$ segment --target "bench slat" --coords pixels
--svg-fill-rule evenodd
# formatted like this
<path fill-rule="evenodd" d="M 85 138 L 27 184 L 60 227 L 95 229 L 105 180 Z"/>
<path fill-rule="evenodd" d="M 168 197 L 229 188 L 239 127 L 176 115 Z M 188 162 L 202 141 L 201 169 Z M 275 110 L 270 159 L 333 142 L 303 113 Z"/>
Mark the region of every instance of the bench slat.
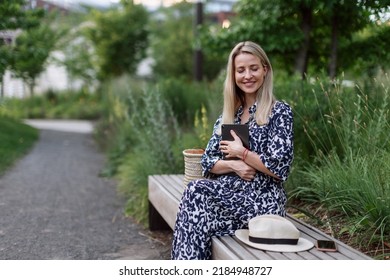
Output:
<path fill-rule="evenodd" d="M 223 236 L 217 238 L 223 243 L 224 243 L 226 247 L 227 247 L 237 255 L 238 255 L 240 259 L 251 260 L 257 259 L 254 255 L 249 252 L 244 246 L 244 249 L 241 242 L 239 242 L 230 236 Z"/>
<path fill-rule="evenodd" d="M 231 251 L 219 238 L 215 237 L 213 237 L 212 240 L 212 259 L 217 260 L 228 260 L 226 259 L 233 260 L 239 260 L 240 258 Z"/>
<path fill-rule="evenodd" d="M 319 260 L 320 258 L 318 257 L 310 251 L 304 251 L 296 253 L 304 259 L 309 260 Z"/>
<path fill-rule="evenodd" d="M 239 243 L 243 245 L 240 245 L 243 247 L 258 259 L 267 260 L 273 260 L 273 258 L 265 251 L 256 249 L 246 245 L 242 244 L 242 243 L 236 236 L 231 237 Z"/>

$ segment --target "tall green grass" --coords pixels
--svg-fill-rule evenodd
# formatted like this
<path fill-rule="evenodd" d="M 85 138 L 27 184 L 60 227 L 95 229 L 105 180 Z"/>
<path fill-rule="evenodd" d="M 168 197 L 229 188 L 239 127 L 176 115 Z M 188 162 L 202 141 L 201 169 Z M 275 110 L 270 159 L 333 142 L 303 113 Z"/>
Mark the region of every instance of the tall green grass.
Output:
<path fill-rule="evenodd" d="M 316 127 L 310 127 L 310 122 L 306 123 L 305 132 L 315 153 L 311 162 L 301 165 L 295 176 L 294 185 L 291 189 L 291 195 L 309 203 L 319 204 L 330 213 L 340 213 L 347 218 L 347 224 L 338 234 L 348 231 L 350 235 L 358 234 L 362 245 L 378 244 L 378 250 L 384 251 L 390 232 L 390 125 L 389 81 L 387 78 L 387 82 L 375 84 L 369 93 L 364 93 L 357 85 L 354 92 L 345 91 L 340 84 L 334 83 L 330 85 L 331 91 L 321 84 L 324 100 L 319 101 L 316 94 L 313 94 L 313 101 L 319 109 L 319 114 L 322 124 L 322 134 L 317 134 Z M 325 102 L 326 111 L 321 110 Z M 337 219 L 340 217 L 336 215 L 332 219 Z M 331 220 L 333 215 L 329 215 Z"/>
<path fill-rule="evenodd" d="M 193 83 L 171 79 L 150 83 L 125 76 L 107 83 L 103 86 L 101 94 L 106 110 L 98 126 L 98 137 L 108 151 L 108 163 L 103 174 L 117 178 L 119 191 L 127 197 L 126 213 L 142 223 L 146 223 L 147 213 L 147 185 L 148 175 L 157 174 L 184 173 L 184 163 L 182 151 L 187 148 L 204 147 L 206 143 L 204 133 L 211 135 L 208 112 L 211 116 L 216 112 L 207 110 L 218 97 L 216 92 L 211 93 L 211 84 Z"/>
<path fill-rule="evenodd" d="M 28 151 L 38 138 L 38 131 L 30 126 L 20 123 L 20 122 L 10 118 L 2 116 L 0 111 L 0 175 L 4 173 L 5 170 L 11 166 L 14 162 Z"/>
<path fill-rule="evenodd" d="M 105 86 L 105 97 L 109 109 L 106 113 L 105 127 L 110 131 L 109 136 L 112 142 L 108 150 L 110 159 L 107 167 L 106 174 L 117 178 L 119 191 L 127 197 L 126 212 L 140 222 L 145 224 L 147 216 L 147 183 L 148 175 L 170 173 L 174 170 L 179 173 L 183 172 L 180 153 L 181 145 L 181 132 L 171 107 L 163 96 L 159 86 L 146 84 L 127 77 L 122 77 L 121 79 L 113 81 Z"/>

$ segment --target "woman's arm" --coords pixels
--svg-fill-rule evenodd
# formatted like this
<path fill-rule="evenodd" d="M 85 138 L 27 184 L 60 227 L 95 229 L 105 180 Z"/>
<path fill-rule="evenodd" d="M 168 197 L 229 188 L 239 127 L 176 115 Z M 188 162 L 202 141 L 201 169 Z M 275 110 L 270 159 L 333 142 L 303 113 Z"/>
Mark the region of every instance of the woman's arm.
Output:
<path fill-rule="evenodd" d="M 243 145 L 241 140 L 232 129 L 231 133 L 235 141 L 221 141 L 221 151 L 225 153 L 227 158 L 232 158 L 236 157 L 241 160 L 220 160 L 221 163 L 215 169 L 215 173 L 220 171 L 221 173 L 225 173 L 234 171 L 238 174 L 242 174 L 241 178 L 253 178 L 257 170 L 275 178 L 280 179 L 268 169 L 266 167 L 260 159 L 258 154 L 247 149 Z"/>
<path fill-rule="evenodd" d="M 212 173 L 220 175 L 229 173 L 234 172 L 243 179 L 249 181 L 253 179 L 256 173 L 256 170 L 252 167 L 241 160 L 224 160 L 222 159 L 217 161 L 211 170 Z"/>

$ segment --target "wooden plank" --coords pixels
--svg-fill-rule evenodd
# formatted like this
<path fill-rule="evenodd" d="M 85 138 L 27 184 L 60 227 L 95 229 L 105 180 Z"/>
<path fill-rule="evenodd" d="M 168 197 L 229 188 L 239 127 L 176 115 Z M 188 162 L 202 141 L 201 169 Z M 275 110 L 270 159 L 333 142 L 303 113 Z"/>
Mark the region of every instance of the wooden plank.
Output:
<path fill-rule="evenodd" d="M 240 258 L 231 251 L 225 244 L 221 242 L 221 240 L 216 237 L 212 237 L 212 257 L 210 257 L 214 260 L 239 260 Z"/>
<path fill-rule="evenodd" d="M 156 178 L 152 176 L 153 177 L 149 177 L 148 190 L 148 197 L 150 202 L 165 220 L 169 226 L 173 229 L 175 224 L 177 211 L 178 211 L 178 202 L 177 198 L 164 187 L 161 182 L 156 180 Z"/>
<path fill-rule="evenodd" d="M 281 254 L 285 255 L 284 256 L 291 260 L 303 260 L 304 258 L 295 252 L 285 252 Z"/>
<path fill-rule="evenodd" d="M 184 181 L 184 175 L 169 175 L 171 176 L 174 181 L 175 179 L 175 181 L 177 185 L 182 187 L 183 190 L 185 188 Z"/>
<path fill-rule="evenodd" d="M 154 179 L 159 182 L 159 184 L 165 188 L 169 192 L 179 201 L 181 198 L 182 192 L 177 188 L 177 184 L 175 180 L 174 180 L 170 177 L 166 175 L 156 175 L 158 176 L 154 176 Z"/>
<path fill-rule="evenodd" d="M 301 252 L 297 252 L 297 255 L 301 256 L 303 259 L 308 260 L 317 260 L 321 259 L 310 251 L 303 251 Z"/>
<path fill-rule="evenodd" d="M 266 251 L 268 255 L 272 257 L 273 259 L 278 260 L 288 260 L 288 258 L 284 255 L 283 254 L 278 252 Z"/>
<path fill-rule="evenodd" d="M 251 260 L 257 259 L 254 255 L 250 253 L 251 252 L 245 249 L 249 246 L 247 246 L 243 247 L 241 242 L 238 242 L 230 236 L 222 236 L 217 238 L 236 255 L 239 256 L 240 259 Z"/>
<path fill-rule="evenodd" d="M 336 260 L 335 258 L 328 254 L 324 252 L 320 251 L 315 248 L 312 249 L 308 251 L 310 252 L 310 253 L 315 256 L 322 260 Z"/>
<path fill-rule="evenodd" d="M 233 238 L 239 243 L 241 244 L 241 246 L 247 250 L 258 259 L 265 260 L 271 260 L 275 259 L 271 257 L 266 251 L 253 248 L 242 243 L 238 238 L 234 236 Z"/>

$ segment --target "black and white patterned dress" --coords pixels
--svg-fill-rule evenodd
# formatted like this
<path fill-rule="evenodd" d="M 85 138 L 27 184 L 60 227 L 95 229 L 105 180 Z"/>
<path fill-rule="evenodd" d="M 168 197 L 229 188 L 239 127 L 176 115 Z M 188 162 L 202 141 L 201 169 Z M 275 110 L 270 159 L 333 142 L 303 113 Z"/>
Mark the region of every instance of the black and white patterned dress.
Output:
<path fill-rule="evenodd" d="M 269 214 L 286 215 L 285 207 L 287 199 L 283 184 L 288 176 L 293 158 L 293 115 L 290 106 L 283 102 L 278 101 L 274 104 L 268 124 L 259 126 L 252 117 L 248 120 L 250 139 L 250 150 L 257 153 L 264 164 L 268 169 L 280 178 L 279 180 L 258 171 L 253 181 L 246 181 L 235 175 L 224 175 L 216 176 L 209 172 L 215 163 L 223 157 L 219 147 L 221 136 L 216 133 L 221 121 L 221 116 L 214 125 L 214 132 L 207 146 L 202 159 L 203 174 L 208 178 L 212 179 L 197 180 L 189 183 L 183 194 L 178 213 L 175 227 L 172 251 L 172 259 L 209 259 L 211 255 L 211 236 L 233 235 L 236 229 L 246 228 L 249 220 L 257 215 Z M 236 114 L 235 123 L 240 123 L 243 111 L 240 107 Z M 256 109 L 256 103 L 248 110 L 253 117 Z"/>

